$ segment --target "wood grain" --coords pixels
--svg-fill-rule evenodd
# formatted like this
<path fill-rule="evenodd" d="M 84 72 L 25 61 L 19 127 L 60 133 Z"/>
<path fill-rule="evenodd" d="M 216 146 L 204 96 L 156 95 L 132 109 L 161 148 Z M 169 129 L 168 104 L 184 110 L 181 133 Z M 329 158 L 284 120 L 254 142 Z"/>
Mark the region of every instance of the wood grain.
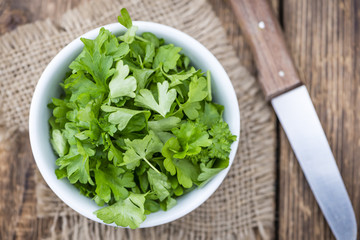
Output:
<path fill-rule="evenodd" d="M 308 88 L 323 127 L 332 149 L 354 207 L 359 224 L 360 200 L 360 148 L 359 113 L 360 108 L 359 95 L 360 80 L 359 51 L 359 18 L 360 2 L 349 0 L 335 0 L 331 1 L 323 0 L 314 1 L 310 0 L 284 0 L 283 15 L 286 38 L 299 73 Z M 279 239 L 320 239 L 333 239 L 331 232 L 318 206 L 287 141 L 285 134 L 281 130 L 280 141 L 279 211 Z"/>
<path fill-rule="evenodd" d="M 5 141 L 1 141 L 0 146 L 0 217 L 0 239 L 14 239 L 26 237 L 31 237 L 33 224 L 35 223 L 36 217 L 35 207 L 36 199 L 34 191 L 35 187 L 34 181 L 31 181 L 34 171 L 34 162 L 32 158 L 31 150 L 28 135 L 17 132 Z"/>
<path fill-rule="evenodd" d="M 234 12 L 243 31 L 245 37 L 248 41 L 253 52 L 258 70 L 259 70 L 258 79 L 262 87 L 265 97 L 269 100 L 285 92 L 293 89 L 301 84 L 298 74 L 287 49 L 280 24 L 269 3 L 263 0 L 230 0 Z"/>
<path fill-rule="evenodd" d="M 77 6 L 82 2 L 84 2 L 87 0 L 32 0 L 28 1 L 20 0 L 0 0 L 0 34 L 10 31 L 14 29 L 18 26 L 23 24 L 28 23 L 47 18 L 53 19 L 54 20 L 59 18 L 62 14 L 68 10 Z"/>

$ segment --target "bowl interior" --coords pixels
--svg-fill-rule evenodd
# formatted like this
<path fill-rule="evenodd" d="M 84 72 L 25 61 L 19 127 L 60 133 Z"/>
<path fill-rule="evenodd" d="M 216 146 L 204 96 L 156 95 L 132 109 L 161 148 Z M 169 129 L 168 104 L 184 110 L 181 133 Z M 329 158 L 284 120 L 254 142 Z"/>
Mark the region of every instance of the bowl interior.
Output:
<path fill-rule="evenodd" d="M 192 65 L 205 71 L 210 70 L 212 78 L 212 88 L 214 101 L 225 106 L 224 117 L 225 121 L 229 124 L 230 130 L 234 135 L 237 135 L 237 141 L 232 144 L 232 149 L 230 155 L 230 166 L 226 169 L 222 171 L 210 181 L 202 188 L 196 189 L 177 199 L 178 204 L 166 212 L 161 211 L 148 215 L 146 220 L 139 227 L 149 227 L 167 223 L 185 215 L 200 205 L 216 190 L 223 180 L 227 173 L 234 159 L 239 140 L 240 124 L 240 118 L 239 109 L 235 92 L 227 75 L 222 66 L 212 54 L 201 44 L 186 34 L 170 27 L 155 23 L 138 21 L 133 24 L 139 27 L 137 33 L 151 32 L 161 38 L 164 38 L 167 43 L 172 43 L 177 46 L 182 47 L 182 52 L 188 56 L 191 60 Z M 34 157 L 38 167 L 43 177 L 49 186 L 55 193 L 60 198 L 69 206 L 81 214 L 95 221 L 103 222 L 92 213 L 99 208 L 94 201 L 80 194 L 78 190 L 65 179 L 59 180 L 56 177 L 54 172 L 57 167 L 55 164 L 57 158 L 53 152 L 50 141 L 48 120 L 52 112 L 47 108 L 47 104 L 51 102 L 51 97 L 59 97 L 61 90 L 59 84 L 64 78 L 70 64 L 82 50 L 83 45 L 79 37 L 67 46 L 52 60 L 43 73 L 36 87 L 31 104 L 29 124 L 30 141 Z M 105 28 L 118 35 L 127 30 L 118 23 L 105 26 Z M 83 35 L 82 37 L 93 39 L 98 35 L 99 27 Z"/>

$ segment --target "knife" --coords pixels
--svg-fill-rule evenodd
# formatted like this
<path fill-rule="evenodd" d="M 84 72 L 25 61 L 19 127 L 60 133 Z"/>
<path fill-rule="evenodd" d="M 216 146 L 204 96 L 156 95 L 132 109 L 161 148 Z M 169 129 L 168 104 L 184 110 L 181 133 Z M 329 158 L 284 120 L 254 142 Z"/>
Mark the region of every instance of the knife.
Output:
<path fill-rule="evenodd" d="M 259 80 L 266 98 L 270 101 L 281 124 L 287 136 L 292 148 L 313 193 L 336 239 L 341 240 L 351 240 L 357 238 L 357 226 L 354 212 L 349 197 L 322 127 L 306 88 L 301 82 L 286 46 L 281 28 L 267 0 L 230 0 L 234 12 L 254 55 L 259 72 Z"/>

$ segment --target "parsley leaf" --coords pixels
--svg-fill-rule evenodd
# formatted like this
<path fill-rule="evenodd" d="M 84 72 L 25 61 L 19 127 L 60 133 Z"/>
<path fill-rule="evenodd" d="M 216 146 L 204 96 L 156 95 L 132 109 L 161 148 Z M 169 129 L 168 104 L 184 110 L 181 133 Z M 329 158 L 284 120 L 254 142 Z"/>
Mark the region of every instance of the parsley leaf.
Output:
<path fill-rule="evenodd" d="M 173 74 L 166 74 L 164 71 L 163 73 L 171 82 L 170 87 L 173 87 L 183 83 L 183 81 L 188 79 L 192 76 L 197 72 L 193 66 L 189 71 L 183 71 L 179 73 Z"/>
<path fill-rule="evenodd" d="M 100 108 L 105 112 L 111 112 L 111 113 L 108 117 L 108 119 L 109 123 L 117 125 L 119 130 L 123 130 L 128 124 L 129 122 L 135 115 L 143 113 L 147 120 L 149 118 L 150 114 L 151 113 L 147 111 L 131 110 L 133 109 L 120 108 L 104 105 Z"/>
<path fill-rule="evenodd" d="M 74 73 L 79 72 L 87 72 L 92 76 L 96 83 L 103 85 L 108 78 L 114 74 L 115 69 L 112 68 L 113 62 L 113 57 L 105 55 L 105 54 L 100 52 L 103 44 L 108 37 L 106 30 L 103 28 L 101 28 L 98 37 L 94 40 L 90 40 L 82 38 L 80 39 L 84 44 L 84 50 L 75 61 L 71 63 L 69 67 L 73 70 Z"/>
<path fill-rule="evenodd" d="M 77 182 L 86 183 L 94 184 L 90 176 L 89 167 L 89 156 L 87 153 L 83 152 L 82 154 L 78 151 L 78 147 L 82 149 L 83 149 L 80 142 L 79 141 L 76 148 L 76 146 L 72 146 L 68 154 L 64 156 L 57 159 L 56 164 L 62 169 L 66 167 L 67 172 L 67 176 L 69 180 L 73 184 Z"/>
<path fill-rule="evenodd" d="M 130 28 L 132 27 L 132 21 L 128 12 L 126 8 L 122 8 L 120 11 L 121 15 L 119 17 L 118 15 L 118 20 L 120 24 L 129 29 Z"/>
<path fill-rule="evenodd" d="M 113 223 L 113 222 L 119 226 L 126 227 L 128 226 L 133 229 L 138 228 L 140 224 L 146 219 L 144 207 L 145 199 L 145 194 L 137 194 L 130 192 L 129 196 L 125 200 L 121 199 L 114 204 L 96 211 L 95 213 L 98 218 L 103 220 L 107 224 Z"/>
<path fill-rule="evenodd" d="M 200 101 L 204 100 L 208 95 L 207 83 L 206 79 L 202 77 L 198 78 L 197 76 L 194 76 L 191 81 L 189 86 L 188 101 L 183 104 L 180 107 L 188 117 L 192 120 L 196 119 L 199 115 L 199 111 L 201 108 Z"/>
<path fill-rule="evenodd" d="M 129 172 L 125 172 L 123 168 L 116 167 L 110 164 L 106 168 L 95 170 L 95 174 L 96 190 L 95 190 L 98 196 L 107 203 L 111 200 L 111 192 L 117 202 L 121 199 L 125 199 L 128 195 L 128 191 L 126 188 L 136 187 L 133 177 L 134 178 L 133 174 Z"/>
<path fill-rule="evenodd" d="M 190 160 L 186 159 L 179 159 L 174 156 L 180 151 L 181 147 L 179 143 L 176 138 L 171 138 L 166 142 L 162 151 L 163 156 L 166 157 L 164 161 L 164 168 L 168 171 L 173 175 L 177 174 L 178 183 L 182 185 L 186 188 L 190 188 L 193 184 L 193 181 L 197 181 L 198 176 L 200 171 L 198 166 L 194 165 Z"/>
<path fill-rule="evenodd" d="M 176 47 L 172 44 L 167 44 L 169 45 L 160 46 L 157 51 L 154 60 L 153 64 L 153 68 L 157 68 L 161 63 L 162 65 L 163 69 L 165 72 L 169 72 L 168 71 L 176 68 L 176 64 L 180 57 L 179 51 L 180 52 L 181 51 L 181 47 Z"/>
<path fill-rule="evenodd" d="M 218 160 L 215 162 L 217 163 L 214 167 L 213 165 L 213 161 L 208 162 L 207 164 L 203 163 L 200 164 L 201 173 L 199 175 L 197 180 L 203 182 L 198 186 L 203 186 L 217 174 L 224 169 L 229 166 L 229 159 L 227 158 L 228 159 Z"/>
<path fill-rule="evenodd" d="M 159 138 L 151 131 L 142 139 L 136 139 L 132 141 L 128 139 L 125 139 L 126 149 L 123 160 L 124 160 L 124 164 L 129 169 L 133 169 L 140 165 L 140 160 L 144 160 L 152 169 L 159 173 L 159 170 L 152 165 L 148 159 L 156 152 L 161 152 L 163 145 Z"/>
<path fill-rule="evenodd" d="M 169 90 L 169 84 L 166 80 L 162 83 L 157 83 L 158 95 L 158 103 L 155 99 L 153 95 L 150 90 L 146 89 L 141 89 L 139 93 L 140 94 L 135 97 L 135 103 L 137 106 L 141 106 L 155 111 L 162 115 L 164 118 L 166 115 L 170 110 L 171 106 L 174 101 L 176 97 L 176 90 L 174 89 Z"/>
<path fill-rule="evenodd" d="M 120 60 L 116 65 L 116 70 L 109 84 L 110 94 L 110 98 L 113 98 L 127 96 L 128 96 L 132 98 L 136 97 L 134 92 L 137 88 L 137 84 L 136 79 L 132 76 L 128 76 L 129 74 L 129 67 L 126 65 L 124 65 L 123 61 Z"/>
<path fill-rule="evenodd" d="M 88 99 L 102 97 L 106 92 L 106 88 L 101 84 L 97 84 L 88 78 L 87 78 L 83 72 L 79 72 L 72 75 L 67 79 L 66 79 L 64 83 L 64 87 L 65 91 L 69 91 L 71 94 L 70 101 L 77 101 L 85 97 L 90 98 Z"/>
<path fill-rule="evenodd" d="M 236 136 L 232 135 L 226 122 L 219 122 L 215 124 L 214 124 L 210 130 L 209 131 L 210 135 L 213 137 L 212 142 L 212 144 L 209 149 L 210 149 L 209 153 L 210 157 L 214 157 L 222 159 L 227 159 L 231 150 L 231 144 L 236 140 Z"/>
<path fill-rule="evenodd" d="M 194 155 L 200 153 L 201 149 L 201 147 L 207 147 L 211 145 L 213 141 L 209 139 L 209 135 L 206 131 L 202 131 L 201 126 L 195 124 L 195 123 L 189 121 L 181 125 L 180 129 L 174 129 L 173 132 L 177 139 L 182 149 L 182 150 L 177 152 L 174 156 L 174 157 L 179 158 L 183 158 L 187 155 Z"/>
<path fill-rule="evenodd" d="M 54 149 L 59 156 L 62 157 L 68 152 L 69 147 L 67 142 L 65 138 L 62 134 L 60 130 L 56 129 L 55 128 L 52 132 L 52 134 L 51 143 Z"/>
<path fill-rule="evenodd" d="M 149 169 L 147 172 L 149 182 L 151 187 L 155 193 L 158 197 L 160 201 L 162 201 L 170 195 L 169 189 L 171 188 L 171 185 L 167 177 L 164 173 L 159 173 L 153 170 L 154 169 Z"/>
<path fill-rule="evenodd" d="M 181 121 L 181 119 L 177 117 L 170 117 L 162 119 L 155 121 L 149 121 L 148 124 L 149 129 L 153 130 L 155 132 L 160 132 L 169 131 L 173 129 L 174 128 L 178 127 Z"/>
<path fill-rule="evenodd" d="M 138 87 L 138 89 L 142 89 L 145 88 L 148 82 L 149 77 L 154 73 L 154 70 L 152 69 L 147 69 L 143 68 L 145 69 L 133 69 L 133 75 L 137 81 Z"/>

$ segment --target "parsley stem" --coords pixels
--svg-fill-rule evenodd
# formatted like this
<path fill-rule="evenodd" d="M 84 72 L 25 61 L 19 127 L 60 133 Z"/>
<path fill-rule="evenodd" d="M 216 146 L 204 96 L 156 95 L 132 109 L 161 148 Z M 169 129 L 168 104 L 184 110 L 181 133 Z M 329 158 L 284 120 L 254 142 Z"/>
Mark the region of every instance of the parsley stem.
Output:
<path fill-rule="evenodd" d="M 146 163 L 158 173 L 160 174 L 160 173 L 148 160 L 144 157 L 143 156 L 143 161 L 144 159 Z"/>
<path fill-rule="evenodd" d="M 148 42 L 150 41 L 146 39 L 137 35 L 135 35 L 135 39 L 138 40 L 140 40 L 144 42 Z"/>

